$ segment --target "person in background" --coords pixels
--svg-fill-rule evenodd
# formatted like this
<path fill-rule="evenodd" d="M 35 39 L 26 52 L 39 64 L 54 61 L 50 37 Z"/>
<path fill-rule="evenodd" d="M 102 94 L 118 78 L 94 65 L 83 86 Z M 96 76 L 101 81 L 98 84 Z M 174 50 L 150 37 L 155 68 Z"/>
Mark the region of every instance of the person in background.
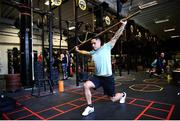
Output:
<path fill-rule="evenodd" d="M 63 71 L 63 79 L 68 79 L 68 72 L 67 71 L 69 59 L 68 61 L 68 55 L 67 51 L 63 51 L 63 53 L 61 55 L 62 71 Z"/>
<path fill-rule="evenodd" d="M 71 53 L 70 52 L 69 57 L 68 70 L 68 72 L 69 74 L 68 73 L 69 77 L 73 77 L 73 54 Z"/>
<path fill-rule="evenodd" d="M 38 62 L 42 62 L 43 58 L 41 52 L 38 57 Z"/>
<path fill-rule="evenodd" d="M 165 69 L 166 60 L 165 60 L 164 56 L 165 56 L 164 52 L 161 52 L 159 56 L 158 54 L 156 58 L 152 63 L 153 64 L 151 64 L 154 69 L 155 67 L 155 73 L 159 75 L 163 73 Z"/>

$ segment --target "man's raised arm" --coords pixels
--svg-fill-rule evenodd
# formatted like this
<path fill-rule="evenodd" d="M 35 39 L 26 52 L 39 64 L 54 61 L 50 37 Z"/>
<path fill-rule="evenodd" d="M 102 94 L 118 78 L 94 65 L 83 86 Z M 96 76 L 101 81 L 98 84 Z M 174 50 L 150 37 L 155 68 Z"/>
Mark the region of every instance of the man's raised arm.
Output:
<path fill-rule="evenodd" d="M 116 32 L 114 36 L 113 36 L 109 42 L 113 47 L 114 47 L 114 46 L 116 42 L 122 34 L 127 22 L 128 21 L 121 21 L 122 25 L 120 27 Z"/>

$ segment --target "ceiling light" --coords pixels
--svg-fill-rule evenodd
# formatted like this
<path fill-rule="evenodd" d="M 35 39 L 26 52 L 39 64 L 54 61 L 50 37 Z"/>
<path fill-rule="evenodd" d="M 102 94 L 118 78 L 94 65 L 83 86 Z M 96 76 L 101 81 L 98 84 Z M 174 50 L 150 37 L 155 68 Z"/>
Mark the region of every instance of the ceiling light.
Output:
<path fill-rule="evenodd" d="M 163 19 L 165 20 L 160 20 L 154 22 L 157 24 L 167 22 L 170 20 L 168 19 Z"/>
<path fill-rule="evenodd" d="M 151 1 L 153 2 L 149 2 L 145 4 L 137 6 L 140 8 L 138 9 L 144 9 L 158 4 L 158 2 L 156 1 Z"/>
<path fill-rule="evenodd" d="M 170 28 L 172 29 L 168 29 L 164 30 L 164 32 L 168 32 L 173 31 L 176 29 L 174 28 Z"/>
<path fill-rule="evenodd" d="M 176 38 L 180 37 L 180 35 L 174 35 L 176 36 L 171 36 L 171 38 Z"/>
<path fill-rule="evenodd" d="M 69 30 L 71 30 L 75 29 L 75 26 L 71 26 L 73 27 L 69 27 Z"/>
<path fill-rule="evenodd" d="M 52 4 L 56 6 L 60 6 L 62 2 L 62 0 L 51 0 Z"/>
<path fill-rule="evenodd" d="M 49 0 L 48 0 L 43 4 L 48 5 L 49 5 Z"/>

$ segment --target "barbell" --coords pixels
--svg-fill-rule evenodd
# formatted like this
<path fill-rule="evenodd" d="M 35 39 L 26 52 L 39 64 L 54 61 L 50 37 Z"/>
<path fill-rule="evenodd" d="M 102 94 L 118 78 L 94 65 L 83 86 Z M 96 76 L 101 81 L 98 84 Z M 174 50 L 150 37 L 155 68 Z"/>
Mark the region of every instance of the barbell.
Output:
<path fill-rule="evenodd" d="M 68 51 L 70 52 L 75 49 L 76 46 L 79 47 L 88 42 L 92 40 L 92 38 L 94 38 L 98 37 L 106 32 L 110 30 L 121 23 L 121 21 L 125 21 L 133 17 L 141 12 L 141 10 L 139 10 L 126 17 L 120 20 L 120 21 L 113 25 L 101 32 L 97 34 L 93 37 L 88 39 L 89 40 L 84 41 L 78 45 L 75 46 L 71 49 Z"/>

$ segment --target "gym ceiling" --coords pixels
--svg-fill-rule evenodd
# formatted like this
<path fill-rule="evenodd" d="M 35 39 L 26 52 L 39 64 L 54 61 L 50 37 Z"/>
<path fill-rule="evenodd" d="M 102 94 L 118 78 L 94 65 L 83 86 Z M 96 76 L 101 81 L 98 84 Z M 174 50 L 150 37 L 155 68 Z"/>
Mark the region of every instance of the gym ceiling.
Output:
<path fill-rule="evenodd" d="M 120 13 L 121 16 L 126 16 L 131 13 L 135 12 L 140 9 L 142 9 L 140 14 L 132 18 L 135 22 L 136 23 L 141 26 L 148 30 L 153 34 L 164 40 L 166 40 L 172 37 L 173 38 L 179 38 L 180 34 L 180 19 L 179 12 L 178 14 L 180 4 L 180 0 L 119 0 L 122 1 L 126 1 L 123 5 L 121 10 Z M 78 20 L 80 27 L 80 31 L 84 31 L 87 24 L 89 24 L 91 27 L 94 26 L 94 21 L 93 14 L 92 10 L 96 8 L 102 4 L 102 2 L 107 3 L 109 7 L 105 10 L 110 11 L 112 11 L 106 14 L 111 16 L 110 17 L 113 22 L 114 17 L 115 19 L 116 17 L 116 0 L 86 0 L 87 2 L 87 6 L 86 10 L 82 10 L 78 7 Z M 1 18 L 0 22 L 3 23 L 9 23 L 13 24 L 19 17 L 19 12 L 17 8 L 17 4 L 18 5 L 20 0 L 1 0 L 0 3 L 0 14 Z M 74 0 L 62 0 L 61 7 L 61 18 L 62 28 L 63 30 L 67 29 L 67 22 L 69 22 L 69 26 L 74 26 Z M 32 0 L 33 16 L 33 18 L 34 26 L 38 26 L 37 27 L 41 25 L 41 17 L 39 13 L 47 12 L 49 10 L 49 6 L 45 5 L 46 0 Z M 54 16 L 53 19 L 53 27 L 58 29 L 59 27 L 59 7 L 54 5 L 52 7 Z M 148 6 L 147 5 L 147 4 L 156 2 L 156 4 Z M 144 5 L 148 8 L 143 9 Z"/>

